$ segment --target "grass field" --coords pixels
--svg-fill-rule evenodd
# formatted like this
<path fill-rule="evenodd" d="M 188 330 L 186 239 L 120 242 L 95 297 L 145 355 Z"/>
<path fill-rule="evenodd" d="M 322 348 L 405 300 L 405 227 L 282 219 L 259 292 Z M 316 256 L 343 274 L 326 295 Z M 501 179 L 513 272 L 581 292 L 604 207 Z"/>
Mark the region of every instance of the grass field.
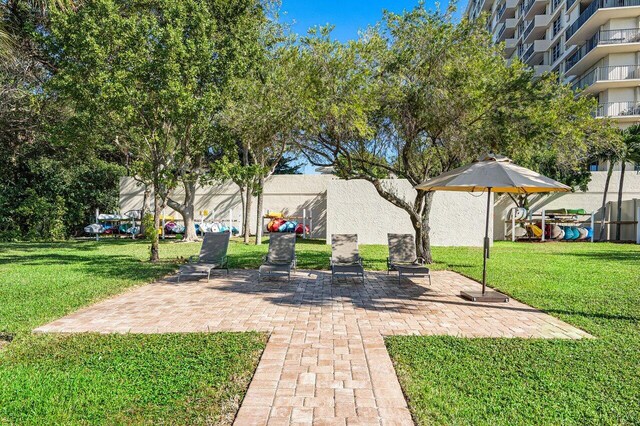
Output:
<path fill-rule="evenodd" d="M 597 338 L 580 341 L 507 339 L 466 339 L 451 337 L 393 337 L 386 340 L 411 409 L 418 424 L 576 424 L 640 424 L 640 247 L 629 245 L 574 243 L 525 244 L 521 243 L 496 243 L 489 264 L 489 283 L 518 299 L 541 309 L 589 332 Z M 455 270 L 477 279 L 481 277 L 481 251 L 474 249 L 436 249 L 436 259 Z"/>
<path fill-rule="evenodd" d="M 255 333 L 176 334 L 152 335 L 107 335 L 85 334 L 71 336 L 34 334 L 28 333 L 32 328 L 132 286 L 148 282 L 176 269 L 176 257 L 192 254 L 196 245 L 168 244 L 163 246 L 163 255 L 167 260 L 155 265 L 145 262 L 148 243 L 127 241 L 106 241 L 47 244 L 0 244 L 0 339 L 13 336 L 13 342 L 0 348 L 0 424 L 231 424 L 266 343 L 266 335 Z"/>
<path fill-rule="evenodd" d="M 0 244 L 0 333 L 16 336 L 13 342 L 0 351 L 0 424 L 141 423 L 163 422 L 173 424 L 230 423 L 266 340 L 262 334 L 127 335 L 123 336 L 78 335 L 74 336 L 30 335 L 30 329 L 132 286 L 151 281 L 175 270 L 181 259 L 198 252 L 199 245 L 168 242 L 161 245 L 162 262 L 154 265 L 146 262 L 148 243 L 106 240 L 52 244 Z M 639 424 L 640 410 L 640 247 L 629 245 L 573 243 L 526 244 L 496 243 L 489 264 L 489 282 L 495 287 L 589 332 L 597 338 L 579 341 L 508 339 L 467 339 L 451 337 L 392 337 L 386 341 L 416 421 L 420 424 Z M 481 272 L 481 250 L 470 248 L 434 248 L 435 269 L 451 269 L 478 279 Z M 330 248 L 321 241 L 298 241 L 297 253 L 300 269 L 328 269 Z M 246 246 L 234 239 L 229 250 L 231 268 L 256 268 L 268 246 Z M 385 269 L 386 246 L 360 246 L 367 270 Z"/>

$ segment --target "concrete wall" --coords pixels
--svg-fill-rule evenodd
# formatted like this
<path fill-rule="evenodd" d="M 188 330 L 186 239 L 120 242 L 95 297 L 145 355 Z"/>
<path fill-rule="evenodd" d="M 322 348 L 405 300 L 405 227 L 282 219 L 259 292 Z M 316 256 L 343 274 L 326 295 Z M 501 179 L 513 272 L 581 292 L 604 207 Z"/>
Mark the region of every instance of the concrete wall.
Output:
<path fill-rule="evenodd" d="M 601 220 L 603 212 L 601 208 L 606 177 L 606 172 L 593 172 L 591 181 L 586 192 L 579 191 L 572 193 L 567 193 L 533 196 L 531 204 L 530 211 L 536 213 L 544 209 L 554 209 L 561 208 L 576 209 L 581 208 L 589 212 L 596 212 L 596 220 Z M 625 175 L 623 199 L 632 201 L 624 204 L 623 213 L 623 220 L 633 220 L 633 199 L 640 199 L 640 174 L 629 170 Z M 502 196 L 496 202 L 494 214 L 494 239 L 499 240 L 505 239 L 504 222 L 508 217 L 509 210 L 513 208 L 514 204 L 508 196 Z M 613 210 L 611 218 L 615 221 L 616 213 L 616 203 L 621 172 L 613 171 L 607 197 L 607 202 L 612 202 L 610 206 Z M 635 240 L 635 225 L 622 225 L 622 240 Z M 611 235 L 615 236 L 615 228 L 612 224 L 610 231 Z"/>
<path fill-rule="evenodd" d="M 369 182 L 358 180 L 345 181 L 330 175 L 281 175 L 270 178 L 266 183 L 264 209 L 281 211 L 290 216 L 301 216 L 304 208 L 313 216 L 312 238 L 330 239 L 331 233 L 358 233 L 361 244 L 386 244 L 388 232 L 412 233 L 413 229 L 407 213 L 381 198 Z M 431 236 L 433 244 L 439 246 L 481 246 L 483 237 L 486 203 L 486 198 L 478 194 L 437 192 L 435 196 L 431 212 Z M 208 220 L 228 222 L 231 213 L 236 227 L 241 228 L 241 202 L 237 185 L 230 183 L 198 188 L 196 199 L 196 211 L 209 210 Z M 589 212 L 596 211 L 598 221 L 602 216 L 601 206 L 606 172 L 593 172 L 588 192 L 534 196 L 531 203 L 531 212 L 537 212 L 543 209 L 564 208 L 583 208 Z M 121 180 L 120 205 L 122 212 L 141 208 L 143 189 L 130 177 Z M 492 210 L 493 220 L 489 230 L 496 240 L 505 239 L 504 223 L 513 204 L 510 198 L 503 196 L 495 200 L 495 206 Z M 623 200 L 640 200 L 640 173 L 626 172 Z M 414 200 L 415 191 L 406 180 L 387 180 L 384 184 L 408 201 Z M 614 221 L 620 172 L 613 172 L 608 197 Z M 622 239 L 635 240 L 636 227 L 632 225 L 622 225 Z M 633 201 L 623 204 L 623 220 L 633 220 L 634 205 Z M 251 217 L 251 229 L 254 234 L 256 227 L 256 207 L 254 202 Z M 167 208 L 166 213 L 180 218 L 178 214 Z M 615 235 L 615 226 L 610 226 L 610 235 Z M 182 196 L 178 190 L 176 197 L 181 200 Z"/>
<path fill-rule="evenodd" d="M 361 244 L 387 244 L 387 233 L 414 233 L 408 214 L 380 197 L 371 183 L 361 180 L 331 180 L 327 190 L 327 213 L 328 239 L 332 233 L 357 233 Z M 481 246 L 484 235 L 486 198 L 465 193 L 454 193 L 440 192 L 435 194 L 431 214 L 431 241 L 434 246 Z M 401 197 L 409 201 L 415 197 L 415 191 L 406 180 L 386 180 L 385 185 Z"/>
<path fill-rule="evenodd" d="M 358 233 L 360 244 L 386 244 L 388 232 L 414 233 L 407 213 L 381 198 L 369 182 L 357 180 L 347 181 L 338 179 L 331 175 L 279 175 L 269 179 L 265 186 L 264 209 L 282 211 L 291 216 L 301 216 L 303 208 L 311 212 L 313 219 L 312 238 L 330 239 L 332 233 Z M 451 193 L 439 193 L 435 196 L 432 211 L 431 237 L 434 245 L 465 246 L 477 246 L 482 244 L 486 203 L 486 199 L 465 194 Z M 234 219 L 234 226 L 241 228 L 241 202 L 237 186 L 230 183 L 198 188 L 196 195 L 196 211 L 209 210 L 208 220 L 229 221 L 230 211 Z M 122 178 L 120 188 L 120 207 L 122 212 L 142 208 L 143 189 L 133 178 Z M 406 180 L 389 180 L 384 183 L 408 200 L 412 200 L 416 192 Z M 254 200 L 251 218 L 251 229 L 254 234 L 256 227 L 256 208 Z M 181 216 L 167 207 L 165 213 L 177 217 Z M 182 200 L 183 194 L 179 190 L 174 194 L 178 200 Z"/>

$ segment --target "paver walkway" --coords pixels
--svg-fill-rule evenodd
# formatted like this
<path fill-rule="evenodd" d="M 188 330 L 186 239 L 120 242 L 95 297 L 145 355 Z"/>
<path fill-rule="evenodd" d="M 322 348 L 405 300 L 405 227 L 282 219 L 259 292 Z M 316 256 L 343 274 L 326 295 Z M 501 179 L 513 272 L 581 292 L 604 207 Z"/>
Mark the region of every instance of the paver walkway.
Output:
<path fill-rule="evenodd" d="M 44 332 L 129 332 L 140 333 L 256 330 L 270 332 L 271 336 L 236 419 L 237 425 L 336 424 L 408 425 L 413 424 L 391 361 L 384 345 L 383 336 L 395 334 L 443 334 L 471 337 L 510 337 L 575 338 L 590 337 L 587 333 L 528 306 L 513 300 L 506 304 L 473 304 L 458 297 L 460 290 L 478 289 L 477 283 L 453 272 L 433 272 L 433 285 L 428 287 L 423 279 L 397 283 L 397 278 L 383 273 L 368 273 L 365 284 L 353 279 L 341 279 L 332 284 L 328 273 L 298 272 L 292 281 L 276 280 L 258 283 L 256 273 L 236 270 L 227 277 L 220 277 L 209 281 L 177 283 L 173 280 L 162 281 L 135 289 L 67 316 L 37 329 Z"/>

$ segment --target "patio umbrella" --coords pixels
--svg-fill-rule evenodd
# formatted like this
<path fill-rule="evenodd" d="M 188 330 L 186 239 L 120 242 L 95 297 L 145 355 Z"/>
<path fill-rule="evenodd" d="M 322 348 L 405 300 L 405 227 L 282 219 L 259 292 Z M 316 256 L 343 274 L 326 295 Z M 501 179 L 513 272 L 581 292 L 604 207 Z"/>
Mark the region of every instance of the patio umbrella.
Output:
<path fill-rule="evenodd" d="M 416 186 L 416 190 L 433 191 L 487 192 L 487 205 L 483 260 L 482 292 L 461 292 L 462 297 L 474 301 L 508 301 L 507 297 L 497 292 L 486 292 L 486 268 L 489 255 L 489 229 L 491 193 L 514 193 L 521 194 L 559 192 L 567 192 L 572 191 L 570 187 L 523 167 L 516 165 L 507 157 L 489 154 L 470 164 L 445 173 Z"/>

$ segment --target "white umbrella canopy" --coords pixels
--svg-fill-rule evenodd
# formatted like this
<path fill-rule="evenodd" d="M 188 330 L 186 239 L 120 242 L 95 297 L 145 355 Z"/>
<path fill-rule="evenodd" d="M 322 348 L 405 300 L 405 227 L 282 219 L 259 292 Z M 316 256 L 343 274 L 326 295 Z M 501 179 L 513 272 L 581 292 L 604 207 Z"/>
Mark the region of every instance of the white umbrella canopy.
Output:
<path fill-rule="evenodd" d="M 489 255 L 490 240 L 488 234 L 490 217 L 491 193 L 517 193 L 521 194 L 559 192 L 571 192 L 570 187 L 526 168 L 516 165 L 507 157 L 489 154 L 470 164 L 445 173 L 416 186 L 416 190 L 434 191 L 487 192 L 487 201 L 486 222 L 484 244 L 482 292 L 465 291 L 461 292 L 461 296 L 472 301 L 497 302 L 508 302 L 508 297 L 497 292 L 486 292 L 486 266 Z"/>
<path fill-rule="evenodd" d="M 526 168 L 516 165 L 507 157 L 489 154 L 477 161 L 445 173 L 416 186 L 416 189 L 427 191 L 449 191 L 472 192 L 484 192 L 488 190 L 495 193 L 519 193 L 523 194 L 532 193 L 559 192 L 567 192 L 572 191 L 570 187 Z"/>

